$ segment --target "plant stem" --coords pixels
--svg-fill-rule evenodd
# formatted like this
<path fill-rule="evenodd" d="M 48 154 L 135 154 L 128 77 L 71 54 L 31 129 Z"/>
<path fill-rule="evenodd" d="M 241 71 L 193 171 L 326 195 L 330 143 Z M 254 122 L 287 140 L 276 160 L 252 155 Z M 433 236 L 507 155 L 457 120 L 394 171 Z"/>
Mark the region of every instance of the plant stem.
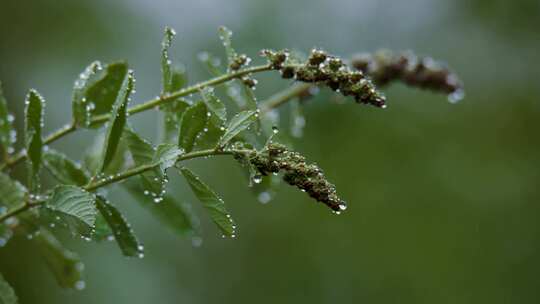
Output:
<path fill-rule="evenodd" d="M 180 90 L 176 92 L 161 96 L 128 109 L 128 115 L 139 113 L 154 108 L 172 101 L 180 97 L 196 93 L 201 89 L 205 87 L 218 85 L 226 82 L 230 80 L 254 73 L 268 71 L 272 69 L 270 65 L 266 64 L 244 69 L 229 73 L 201 82 Z M 44 144 L 49 144 L 75 131 L 79 128 L 73 123 L 52 133 L 44 139 Z M 12 157 L 7 159 L 5 163 L 0 164 L 0 171 L 7 167 L 11 167 L 26 159 L 27 156 L 23 149 Z M 109 120 L 111 114 L 103 114 L 93 118 L 90 124 L 94 126 L 101 124 Z"/>
<path fill-rule="evenodd" d="M 43 140 L 43 144 L 46 145 L 51 143 L 75 131 L 76 131 L 77 127 L 73 124 L 69 124 L 59 129 L 52 133 Z M 11 167 L 15 165 L 26 158 L 26 154 L 23 149 L 11 158 L 6 160 L 6 162 L 0 165 L 0 171 L 6 167 Z"/>
<path fill-rule="evenodd" d="M 129 178 L 154 169 L 160 166 L 160 163 L 152 163 L 154 164 L 143 165 L 130 169 L 118 174 L 114 175 L 110 178 L 103 178 L 82 188 L 85 190 L 91 192 L 106 186 Z M 246 154 L 252 152 L 252 150 L 227 150 L 223 151 L 214 149 L 208 149 L 188 153 L 182 155 L 177 158 L 177 163 L 186 160 L 203 157 L 221 155 L 231 155 L 237 153 L 242 153 Z M 16 208 L 15 208 L 4 214 L 0 215 L 0 223 L 13 216 L 14 216 L 31 208 L 42 205 L 47 200 L 38 200 L 40 201 L 28 202 L 28 201 Z"/>
<path fill-rule="evenodd" d="M 261 113 L 266 113 L 278 107 L 294 98 L 300 96 L 310 89 L 309 88 L 313 86 L 313 84 L 307 83 L 296 83 L 286 89 L 275 94 L 270 97 L 264 102 L 262 103 L 261 108 Z"/>
<path fill-rule="evenodd" d="M 221 84 L 233 79 L 241 77 L 245 75 L 271 70 L 271 66 L 267 64 L 244 69 L 207 80 L 208 81 L 201 82 L 183 89 L 176 92 L 161 96 L 128 109 L 128 114 L 130 115 L 146 111 L 172 101 L 180 97 L 199 92 L 202 88 Z M 109 118 L 109 114 L 106 114 L 97 116 L 91 121 L 91 125 L 94 125 L 106 122 Z"/>

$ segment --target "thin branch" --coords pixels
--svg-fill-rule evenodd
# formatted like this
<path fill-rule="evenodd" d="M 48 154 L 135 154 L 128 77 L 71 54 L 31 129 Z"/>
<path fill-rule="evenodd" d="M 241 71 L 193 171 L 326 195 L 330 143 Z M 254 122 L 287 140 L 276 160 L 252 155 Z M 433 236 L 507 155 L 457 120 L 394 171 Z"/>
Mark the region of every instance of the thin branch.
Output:
<path fill-rule="evenodd" d="M 159 167 L 161 163 L 156 163 L 143 165 L 130 169 L 118 174 L 114 175 L 110 178 L 103 178 L 82 188 L 85 190 L 91 192 L 106 186 L 132 177 Z M 179 162 L 191 159 L 219 155 L 229 155 L 241 153 L 245 154 L 253 152 L 250 150 L 226 150 L 222 151 L 214 149 L 209 149 L 207 150 L 202 150 L 188 153 L 182 155 L 177 158 L 177 162 Z M 14 209 L 4 214 L 0 215 L 0 223 L 11 217 L 27 210 L 33 207 L 39 206 L 45 203 L 45 199 L 34 201 L 25 201 L 25 203 Z"/>
<path fill-rule="evenodd" d="M 128 109 L 128 114 L 131 115 L 149 110 L 172 101 L 180 97 L 199 92 L 199 90 L 205 87 L 214 86 L 221 84 L 233 79 L 240 78 L 243 76 L 255 73 L 267 71 L 272 69 L 270 65 L 266 64 L 240 70 L 222 75 L 196 84 L 183 89 L 176 92 L 165 95 L 159 97 L 145 102 Z M 49 144 L 71 133 L 75 132 L 78 128 L 75 124 L 71 124 L 66 127 L 60 129 L 47 136 L 44 140 L 44 144 Z M 12 157 L 8 159 L 5 163 L 0 165 L 0 171 L 7 167 L 12 167 L 27 158 L 25 151 L 21 150 Z M 90 124 L 94 126 L 101 124 L 109 120 L 110 114 L 103 114 L 93 118 Z"/>
<path fill-rule="evenodd" d="M 306 94 L 313 85 L 308 83 L 296 83 L 288 88 L 273 95 L 267 99 L 262 104 L 260 108 L 263 114 L 268 112 L 278 107 L 296 97 Z"/>

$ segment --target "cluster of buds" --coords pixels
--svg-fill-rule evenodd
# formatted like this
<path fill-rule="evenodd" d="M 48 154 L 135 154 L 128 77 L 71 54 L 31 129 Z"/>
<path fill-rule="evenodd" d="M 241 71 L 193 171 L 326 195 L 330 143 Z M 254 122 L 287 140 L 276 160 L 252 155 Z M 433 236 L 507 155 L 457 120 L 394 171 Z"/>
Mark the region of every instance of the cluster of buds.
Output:
<path fill-rule="evenodd" d="M 230 70 L 235 71 L 236 71 L 243 67 L 250 64 L 251 60 L 248 56 L 244 54 L 239 54 L 241 55 L 235 55 L 229 65 Z"/>
<path fill-rule="evenodd" d="M 335 91 L 340 93 L 345 96 L 353 96 L 357 102 L 385 108 L 385 97 L 378 91 L 368 77 L 366 77 L 362 71 L 355 71 L 350 69 L 340 58 L 328 54 L 322 50 L 314 49 L 305 63 L 291 63 L 288 59 L 288 52 L 285 50 L 280 51 L 264 50 L 260 54 L 267 58 L 272 68 L 281 72 L 282 77 L 288 79 L 293 78 L 298 81 L 309 83 L 324 85 Z"/>
<path fill-rule="evenodd" d="M 347 208 L 346 202 L 339 198 L 334 185 L 327 181 L 322 171 L 317 165 L 306 163 L 306 159 L 298 153 L 290 151 L 283 145 L 275 143 L 269 143 L 263 152 L 255 152 L 249 156 L 249 161 L 256 169 L 260 174 L 266 176 L 270 174 L 284 173 L 283 180 L 289 184 L 297 187 L 316 200 L 326 205 L 334 211 L 339 213 Z"/>
<path fill-rule="evenodd" d="M 358 54 L 354 56 L 351 61 L 351 65 L 357 69 L 369 75 L 377 85 L 385 85 L 393 81 L 399 80 L 408 85 L 431 90 L 448 94 L 458 94 L 463 91 L 463 86 L 457 75 L 450 71 L 446 65 L 436 61 L 429 57 L 418 57 L 411 52 L 403 52 L 397 53 L 387 50 L 380 50 L 373 54 Z"/>

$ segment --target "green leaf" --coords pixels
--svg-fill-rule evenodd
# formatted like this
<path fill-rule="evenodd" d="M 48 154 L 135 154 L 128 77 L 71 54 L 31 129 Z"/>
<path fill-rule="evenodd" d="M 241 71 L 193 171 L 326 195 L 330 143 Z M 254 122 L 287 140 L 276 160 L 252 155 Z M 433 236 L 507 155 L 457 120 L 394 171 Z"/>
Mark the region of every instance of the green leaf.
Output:
<path fill-rule="evenodd" d="M 170 144 L 160 144 L 157 148 L 155 154 L 153 158 L 153 164 L 159 164 L 160 168 L 163 173 L 167 169 L 175 165 L 179 156 L 182 154 L 182 150 L 178 149 L 176 145 Z"/>
<path fill-rule="evenodd" d="M 215 148 L 220 138 L 221 138 L 225 131 L 224 122 L 219 119 L 216 115 L 211 115 L 208 119 L 205 127 L 198 137 L 196 143 L 196 149 L 208 149 Z"/>
<path fill-rule="evenodd" d="M 70 159 L 66 155 L 48 148 L 44 153 L 43 158 L 45 168 L 62 184 L 75 185 L 82 186 L 87 184 L 89 180 L 88 173 L 83 170 L 79 164 Z"/>
<path fill-rule="evenodd" d="M 150 143 L 138 135 L 132 128 L 126 127 L 124 131 L 124 137 L 128 146 L 128 148 L 136 165 L 138 166 L 145 165 L 152 163 L 153 157 L 155 153 L 155 150 L 151 143 Z"/>
<path fill-rule="evenodd" d="M 206 105 L 213 115 L 217 115 L 217 116 L 221 121 L 225 122 L 227 119 L 227 115 L 226 108 L 223 102 L 214 94 L 213 89 L 213 88 L 206 87 L 201 90 L 201 95 L 203 99 L 203 101 Z"/>
<path fill-rule="evenodd" d="M 120 143 L 121 136 L 127 121 L 127 107 L 130 99 L 130 95 L 134 89 L 134 79 L 133 72 L 129 71 L 123 83 L 114 105 L 107 131 L 103 156 L 100 172 L 104 171 L 114 158 L 117 149 Z"/>
<path fill-rule="evenodd" d="M 96 220 L 94 226 L 94 232 L 92 235 L 92 239 L 95 241 L 100 242 L 106 240 L 110 241 L 114 240 L 114 236 L 112 231 L 104 217 L 100 212 L 96 216 Z"/>
<path fill-rule="evenodd" d="M 177 65 L 172 67 L 171 77 L 171 81 L 169 89 L 170 89 L 170 92 L 174 92 L 179 90 L 187 85 L 188 81 L 185 68 L 183 65 Z"/>
<path fill-rule="evenodd" d="M 161 60 L 162 82 L 162 93 L 172 92 L 174 89 L 173 75 L 172 68 L 172 62 L 169 57 L 169 48 L 171 47 L 172 41 L 176 33 L 171 27 L 166 27 L 164 32 L 164 36 L 162 42 Z"/>
<path fill-rule="evenodd" d="M 71 230 L 85 236 L 90 235 L 95 223 L 97 213 L 95 204 L 96 198 L 94 194 L 90 193 L 79 187 L 67 185 L 60 185 L 55 187 L 51 196 L 45 205 L 46 210 L 52 211 L 56 216 L 61 217 Z"/>
<path fill-rule="evenodd" d="M 235 57 L 237 56 L 236 52 L 232 46 L 231 39 L 232 35 L 232 31 L 231 31 L 227 28 L 223 26 L 222 26 L 218 28 L 220 39 L 221 39 L 226 52 L 226 54 L 229 64 L 234 61 Z"/>
<path fill-rule="evenodd" d="M 75 84 L 73 94 L 73 113 L 75 122 L 80 126 L 87 127 L 93 127 L 89 125 L 91 117 L 103 114 L 110 113 L 116 100 L 123 82 L 128 71 L 128 65 L 124 62 L 118 62 L 109 64 L 103 67 L 99 62 L 94 62 L 81 74 Z"/>
<path fill-rule="evenodd" d="M 161 136 L 163 142 L 178 144 L 179 127 L 181 120 L 182 115 L 189 106 L 189 104 L 184 100 L 180 99 L 167 104 L 161 108 L 164 113 L 163 132 Z"/>
<path fill-rule="evenodd" d="M 30 90 L 25 101 L 26 106 L 25 109 L 25 145 L 28 157 L 29 167 L 30 172 L 29 174 L 30 186 L 36 183 L 41 165 L 42 159 L 43 142 L 42 138 L 43 116 L 45 101 L 38 92 L 34 90 Z"/>
<path fill-rule="evenodd" d="M 229 123 L 227 128 L 224 134 L 221 138 L 218 143 L 219 147 L 224 147 L 231 140 L 237 135 L 248 128 L 256 121 L 258 116 L 258 112 L 250 110 L 248 111 L 244 111 L 239 113 L 233 117 Z"/>
<path fill-rule="evenodd" d="M 17 304 L 18 300 L 16 295 L 13 289 L 0 273 L 0 304 Z"/>
<path fill-rule="evenodd" d="M 13 125 L 14 116 L 8 112 L 7 104 L 7 100 L 3 94 L 2 84 L 0 81 L 0 149 L 5 156 L 13 152 L 13 144 L 15 143 L 16 135 Z"/>
<path fill-rule="evenodd" d="M 9 211 L 11 208 L 19 206 L 23 203 L 27 192 L 26 188 L 21 184 L 17 181 L 11 178 L 7 175 L 0 172 L 0 209 L 5 208 Z"/>
<path fill-rule="evenodd" d="M 142 138 L 132 130 L 128 128 L 126 128 L 124 136 L 135 164 L 138 166 L 153 164 L 155 164 L 156 154 L 157 156 L 156 150 L 150 143 Z M 160 202 L 165 191 L 167 179 L 164 170 L 156 168 L 140 175 L 141 182 L 145 190 L 144 190 L 147 195 L 152 196 L 155 202 Z"/>
<path fill-rule="evenodd" d="M 207 113 L 207 108 L 203 102 L 198 102 L 186 110 L 182 116 L 179 139 L 179 147 L 183 149 L 186 153 L 191 152 L 193 148 L 198 135 L 203 131 L 206 124 L 208 118 Z"/>
<path fill-rule="evenodd" d="M 204 207 L 209 213 L 211 219 L 218 227 L 225 236 L 235 237 L 235 225 L 230 215 L 226 209 L 225 205 L 222 199 L 211 189 L 196 176 L 193 172 L 186 168 L 182 168 L 181 172 L 187 181 L 196 197 L 197 197 Z"/>
<path fill-rule="evenodd" d="M 57 240 L 51 232 L 42 228 L 36 238 L 40 248 L 41 253 L 47 265 L 54 275 L 59 285 L 64 288 L 70 288 L 78 290 L 81 290 L 85 288 L 85 283 L 83 280 L 83 274 L 84 266 L 77 254 L 63 247 L 61 243 Z"/>
<path fill-rule="evenodd" d="M 254 110 L 254 112 L 258 108 L 256 96 L 254 94 L 253 89 L 242 83 L 243 87 L 243 92 L 245 97 L 246 103 L 246 108 L 250 110 Z"/>
<path fill-rule="evenodd" d="M 143 257 L 143 246 L 139 243 L 130 226 L 122 214 L 117 209 L 101 196 L 98 196 L 96 202 L 97 208 L 105 220 L 112 231 L 115 239 L 122 252 L 126 256 L 132 256 Z"/>
<path fill-rule="evenodd" d="M 199 226 L 199 222 L 192 210 L 190 205 L 179 201 L 178 197 L 168 194 L 164 195 L 162 201 L 158 204 L 154 203 L 152 198 L 145 194 L 146 189 L 143 185 L 130 180 L 123 184 L 130 195 L 134 197 L 135 201 L 146 209 L 161 223 L 166 226 L 172 231 L 180 236 L 191 235 L 197 232 Z"/>
<path fill-rule="evenodd" d="M 95 106 L 96 105 L 87 99 L 87 90 L 103 78 L 104 74 L 102 71 L 103 67 L 99 61 L 95 61 L 90 64 L 79 76 L 74 85 L 72 97 L 72 107 L 74 123 L 78 126 L 88 127 L 90 123 L 91 113 Z"/>
<path fill-rule="evenodd" d="M 83 164 L 86 171 L 90 172 L 92 176 L 96 175 L 99 172 L 102 160 L 103 152 L 103 148 L 105 141 L 106 134 L 107 130 L 100 130 L 96 136 L 93 142 L 90 147 L 86 150 L 83 159 Z M 125 169 L 127 161 L 126 156 L 127 148 L 124 140 L 122 138 L 113 159 L 107 168 L 104 173 L 107 175 L 113 175 L 122 171 Z"/>

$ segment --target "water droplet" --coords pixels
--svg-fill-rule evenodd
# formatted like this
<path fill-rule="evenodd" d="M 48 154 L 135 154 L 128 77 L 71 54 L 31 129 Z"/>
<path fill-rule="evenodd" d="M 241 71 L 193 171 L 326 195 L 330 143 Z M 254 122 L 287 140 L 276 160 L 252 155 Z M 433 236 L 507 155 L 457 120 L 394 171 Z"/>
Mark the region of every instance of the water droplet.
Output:
<path fill-rule="evenodd" d="M 266 204 L 271 201 L 272 197 L 272 196 L 269 192 L 265 191 L 260 193 L 259 193 L 258 197 L 258 201 L 263 204 Z"/>
<path fill-rule="evenodd" d="M 274 134 L 278 134 L 279 132 L 279 130 L 277 126 L 272 126 L 272 131 Z"/>
<path fill-rule="evenodd" d="M 453 104 L 458 102 L 462 100 L 465 96 L 465 94 L 464 90 L 460 89 L 457 90 L 448 95 L 448 101 Z"/>
<path fill-rule="evenodd" d="M 192 238 L 192 246 L 195 247 L 200 247 L 202 245 L 203 241 L 204 240 L 200 237 L 195 236 L 195 237 Z"/>
<path fill-rule="evenodd" d="M 86 285 L 85 281 L 80 280 L 75 283 L 75 289 L 77 290 L 81 290 L 85 289 Z"/>
<path fill-rule="evenodd" d="M 262 175 L 257 174 L 252 177 L 252 181 L 257 184 L 261 183 L 263 178 L 262 179 Z"/>

